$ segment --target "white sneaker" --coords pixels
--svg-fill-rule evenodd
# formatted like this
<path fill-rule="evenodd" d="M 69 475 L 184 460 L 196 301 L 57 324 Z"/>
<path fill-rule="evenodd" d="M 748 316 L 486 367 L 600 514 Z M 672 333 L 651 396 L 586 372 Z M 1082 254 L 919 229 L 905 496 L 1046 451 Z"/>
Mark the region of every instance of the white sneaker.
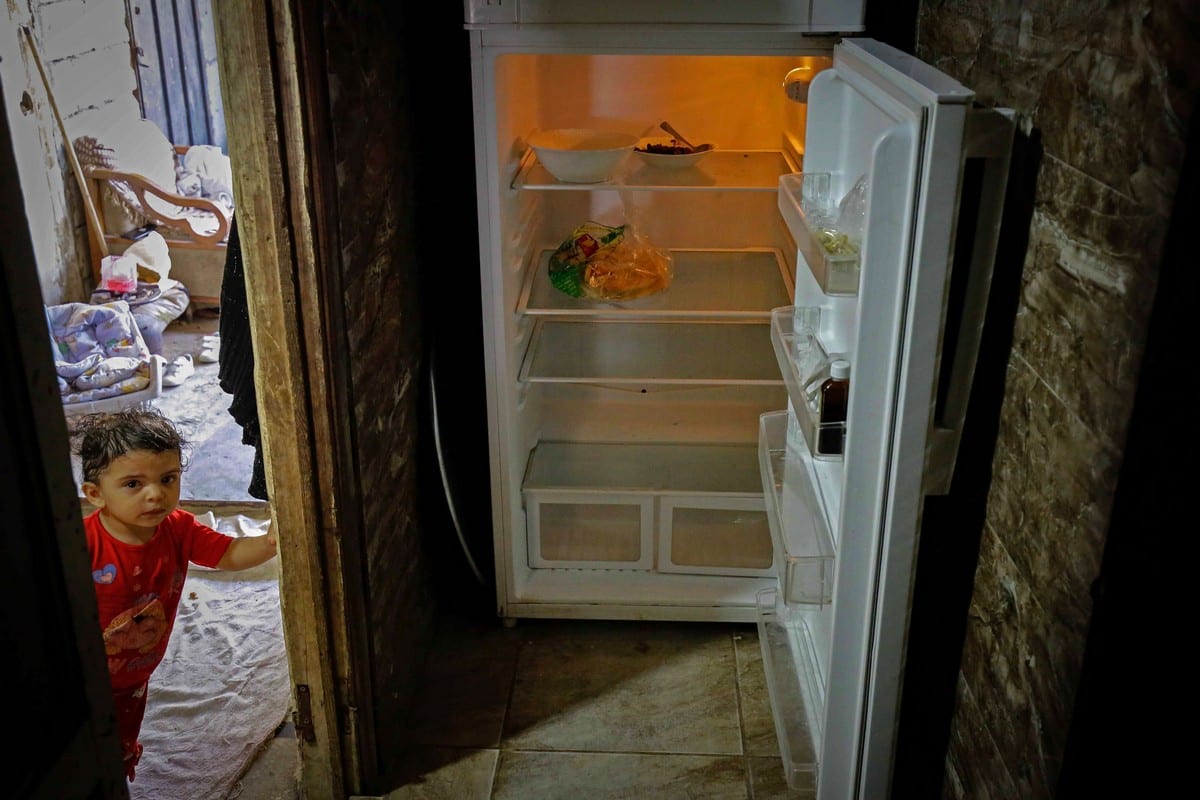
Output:
<path fill-rule="evenodd" d="M 201 345 L 201 349 L 196 359 L 203 363 L 216 363 L 219 359 L 220 339 L 218 335 L 207 335 L 202 338 Z"/>
<path fill-rule="evenodd" d="M 182 354 L 171 361 L 166 367 L 162 379 L 163 384 L 170 387 L 175 387 L 184 383 L 194 372 L 193 360 L 191 354 Z"/>

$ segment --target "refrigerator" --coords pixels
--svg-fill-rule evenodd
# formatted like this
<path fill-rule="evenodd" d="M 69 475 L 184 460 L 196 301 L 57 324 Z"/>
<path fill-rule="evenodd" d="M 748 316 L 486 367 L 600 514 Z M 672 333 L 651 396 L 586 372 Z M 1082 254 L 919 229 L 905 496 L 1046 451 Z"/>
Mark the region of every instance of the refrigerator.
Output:
<path fill-rule="evenodd" d="M 496 3 L 467 0 L 466 21 L 471 50 L 489 466 L 497 612 L 509 623 L 524 617 L 753 622 L 758 630 L 782 762 L 789 784 L 829 799 L 888 795 L 923 498 L 949 489 L 986 306 L 1013 133 L 1011 112 L 977 106 L 972 90 L 912 56 L 862 36 L 862 3 Z M 672 264 L 667 288 L 630 301 L 568 295 L 550 279 L 555 255 L 586 225 L 619 226 Z M 692 166 L 667 170 L 629 152 L 609 179 L 587 183 L 559 181 L 529 144 L 538 131 L 585 128 L 661 137 L 666 121 L 691 142 L 717 145 Z M 844 414 L 832 416 L 820 400 L 835 361 L 849 362 Z"/>

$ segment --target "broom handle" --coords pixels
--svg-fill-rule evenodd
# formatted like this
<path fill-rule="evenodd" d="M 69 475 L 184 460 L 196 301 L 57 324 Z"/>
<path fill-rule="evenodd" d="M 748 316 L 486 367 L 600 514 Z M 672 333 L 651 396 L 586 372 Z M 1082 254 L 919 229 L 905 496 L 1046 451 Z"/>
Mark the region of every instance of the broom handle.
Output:
<path fill-rule="evenodd" d="M 93 255 L 93 266 L 98 280 L 100 260 L 109 253 L 98 214 L 84 174 L 60 113 L 36 43 L 28 26 L 22 26 L 38 70 L 46 90 L 50 105 L 64 141 L 69 163 L 82 195 Z"/>

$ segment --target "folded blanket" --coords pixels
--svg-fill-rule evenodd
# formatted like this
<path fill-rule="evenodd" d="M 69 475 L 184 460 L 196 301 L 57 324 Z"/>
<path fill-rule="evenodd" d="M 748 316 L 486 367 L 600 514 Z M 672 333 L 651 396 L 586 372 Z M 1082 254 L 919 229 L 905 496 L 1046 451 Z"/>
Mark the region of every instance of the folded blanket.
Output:
<path fill-rule="evenodd" d="M 55 358 L 55 368 L 58 375 L 60 392 L 65 402 L 89 401 L 141 390 L 150 383 L 151 356 L 128 304 L 124 300 L 100 304 L 70 303 L 46 307 L 46 312 Z"/>

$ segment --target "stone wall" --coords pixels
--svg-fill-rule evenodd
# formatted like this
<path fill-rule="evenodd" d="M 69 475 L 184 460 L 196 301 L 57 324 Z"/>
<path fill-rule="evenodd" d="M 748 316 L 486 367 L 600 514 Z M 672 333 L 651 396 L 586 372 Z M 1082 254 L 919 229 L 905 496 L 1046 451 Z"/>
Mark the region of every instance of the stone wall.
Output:
<path fill-rule="evenodd" d="M 1197 29 L 1197 9 L 1182 0 L 1079 0 L 1058 4 L 925 1 L 920 8 L 917 55 L 975 89 L 981 104 L 1015 108 L 1021 133 L 1040 138 L 1043 149 L 981 545 L 958 685 L 943 791 L 946 797 L 1052 797 L 1062 765 L 1092 608 L 1090 589 L 1099 572 L 1165 237 L 1200 79 L 1187 33 Z"/>
<path fill-rule="evenodd" d="M 136 97 L 137 83 L 124 0 L 33 0 L 27 3 L 6 3 L 0 14 L 0 81 L 3 85 L 5 108 L 13 136 L 44 302 L 48 304 L 86 300 L 93 288 L 87 230 L 79 188 L 72 173 L 64 144 L 45 86 L 21 28 L 28 27 L 33 34 L 60 113 L 72 139 L 112 113 L 140 115 Z"/>

